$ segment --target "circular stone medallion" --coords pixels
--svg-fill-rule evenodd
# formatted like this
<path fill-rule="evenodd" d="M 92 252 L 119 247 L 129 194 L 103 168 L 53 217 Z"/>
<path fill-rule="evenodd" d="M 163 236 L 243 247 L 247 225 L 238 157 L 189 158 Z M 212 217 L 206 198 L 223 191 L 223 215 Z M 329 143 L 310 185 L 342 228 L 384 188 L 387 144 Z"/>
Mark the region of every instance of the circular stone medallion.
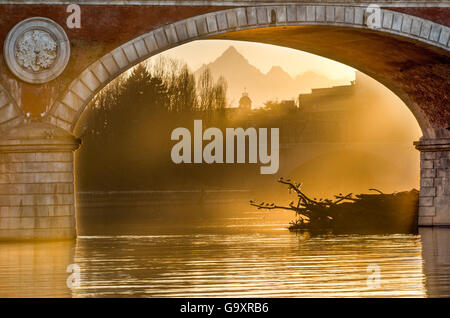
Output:
<path fill-rule="evenodd" d="M 70 55 L 70 44 L 67 36 L 63 28 L 53 21 L 47 18 L 39 17 L 34 17 L 22 21 L 12 28 L 8 34 L 4 46 L 4 56 L 7 64 L 11 71 L 18 77 L 25 82 L 38 84 L 47 82 L 52 80 L 61 74 L 67 65 Z"/>

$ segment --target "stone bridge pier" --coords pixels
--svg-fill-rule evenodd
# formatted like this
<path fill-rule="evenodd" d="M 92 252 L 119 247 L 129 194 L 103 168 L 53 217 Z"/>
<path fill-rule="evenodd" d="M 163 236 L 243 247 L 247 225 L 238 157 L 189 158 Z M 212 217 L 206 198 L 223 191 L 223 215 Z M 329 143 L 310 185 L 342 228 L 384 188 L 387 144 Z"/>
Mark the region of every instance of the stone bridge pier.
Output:
<path fill-rule="evenodd" d="M 21 124 L 10 130 L 0 140 L 0 239 L 67 239 L 76 237 L 75 205 L 74 198 L 74 152 L 79 146 L 80 141 L 62 129 L 47 123 L 39 122 L 31 122 Z"/>
<path fill-rule="evenodd" d="M 147 58 L 188 42 L 205 39 L 223 39 L 249 41 L 277 45 L 312 53 L 346 64 L 374 78 L 400 97 L 416 118 L 424 134 L 415 146 L 421 153 L 421 184 L 419 208 L 419 226 L 450 226 L 449 195 L 450 99 L 450 2 L 435 0 L 380 0 L 374 1 L 352 0 L 288 0 L 231 0 L 227 1 L 201 0 L 179 0 L 175 1 L 141 0 L 126 1 L 96 0 L 75 1 L 69 8 L 70 1 L 56 0 L 0 0 L 0 86 L 0 239 L 65 239 L 76 237 L 74 187 L 74 152 L 81 144 L 73 133 L 82 113 L 98 92 L 120 75 Z"/>
<path fill-rule="evenodd" d="M 416 148 L 421 152 L 420 159 L 420 178 L 419 211 L 419 226 L 450 226 L 450 138 L 423 139 L 423 138 L 415 143 Z"/>

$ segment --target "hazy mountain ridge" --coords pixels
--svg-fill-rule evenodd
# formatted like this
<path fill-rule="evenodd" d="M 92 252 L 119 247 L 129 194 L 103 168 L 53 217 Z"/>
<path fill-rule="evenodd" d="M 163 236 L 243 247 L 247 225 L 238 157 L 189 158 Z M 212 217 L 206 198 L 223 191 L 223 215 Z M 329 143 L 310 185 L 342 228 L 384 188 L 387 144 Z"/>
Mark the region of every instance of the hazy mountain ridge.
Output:
<path fill-rule="evenodd" d="M 261 106 L 268 100 L 279 100 L 296 98 L 301 93 L 308 93 L 311 88 L 328 87 L 336 85 L 349 84 L 344 80 L 333 80 L 323 75 L 310 71 L 298 75 L 294 78 L 274 61 L 274 65 L 266 74 L 262 72 L 256 67 L 250 64 L 246 58 L 231 45 L 223 54 L 214 61 L 199 68 L 195 73 L 196 79 L 205 68 L 208 67 L 216 79 L 220 76 L 224 76 L 228 83 L 228 98 L 231 106 L 237 106 L 242 93 L 245 88 L 253 102 L 253 106 Z"/>

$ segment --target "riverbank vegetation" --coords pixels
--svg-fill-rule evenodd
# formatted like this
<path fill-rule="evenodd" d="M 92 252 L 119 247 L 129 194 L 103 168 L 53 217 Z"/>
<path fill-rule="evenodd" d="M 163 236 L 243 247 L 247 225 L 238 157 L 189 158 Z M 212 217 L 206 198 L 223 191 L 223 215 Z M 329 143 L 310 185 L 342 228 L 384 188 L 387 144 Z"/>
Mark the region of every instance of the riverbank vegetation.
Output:
<path fill-rule="evenodd" d="M 192 128 L 194 119 L 201 119 L 208 126 L 221 127 L 224 109 L 228 105 L 227 96 L 227 82 L 221 77 L 214 79 L 207 68 L 196 79 L 185 63 L 176 60 L 160 58 L 152 63 L 141 63 L 128 73 L 119 77 L 98 93 L 82 115 L 76 129 L 76 136 L 82 139 L 82 145 L 77 154 L 77 164 L 83 169 L 77 169 L 77 186 L 84 191 L 111 190 L 141 190 L 185 188 L 196 189 L 203 185 L 211 187 L 209 175 L 215 174 L 220 181 L 220 171 L 203 175 L 197 170 L 201 167 L 189 168 L 173 164 L 170 158 L 170 152 L 173 145 L 171 141 L 171 132 L 178 127 Z"/>
<path fill-rule="evenodd" d="M 291 222 L 289 228 L 292 232 L 306 230 L 316 232 L 330 231 L 336 234 L 353 233 L 415 233 L 417 229 L 418 190 L 414 189 L 407 191 L 386 194 L 376 189 L 368 189 L 372 193 L 364 194 L 336 194 L 333 199 L 325 198 L 312 198 L 308 196 L 301 190 L 302 184 L 281 177 L 278 182 L 287 186 L 288 190 L 297 196 L 296 200 L 292 201 L 287 205 L 280 205 L 270 202 L 260 202 L 250 201 L 251 205 L 264 210 L 278 210 L 295 211 L 296 219 Z"/>

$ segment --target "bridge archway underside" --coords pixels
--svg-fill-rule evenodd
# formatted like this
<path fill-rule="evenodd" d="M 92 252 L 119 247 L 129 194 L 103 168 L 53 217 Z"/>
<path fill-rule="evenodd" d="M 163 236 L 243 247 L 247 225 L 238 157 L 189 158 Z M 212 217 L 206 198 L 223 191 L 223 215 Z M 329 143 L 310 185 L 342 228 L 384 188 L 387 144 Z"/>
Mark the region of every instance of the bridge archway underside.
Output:
<path fill-rule="evenodd" d="M 89 66 L 83 73 L 70 84 L 69 88 L 52 106 L 48 119 L 53 123 L 67 130 L 72 131 L 79 116 L 96 92 L 121 73 L 144 59 L 168 49 L 193 40 L 202 39 L 230 39 L 250 41 L 280 45 L 310 52 L 324 56 L 354 67 L 372 76 L 384 84 L 402 98 L 414 114 L 422 128 L 425 137 L 432 138 L 447 136 L 446 126 L 450 120 L 449 102 L 447 94 L 449 87 L 448 75 L 450 71 L 448 44 L 449 28 L 423 19 L 388 10 L 383 10 L 382 27 L 376 31 L 365 26 L 363 7 L 315 6 L 273 6 L 271 7 L 252 7 L 223 10 L 180 21 L 157 29 L 139 36 L 117 48 Z"/>
<path fill-rule="evenodd" d="M 317 54 L 349 65 L 373 77 L 397 94 L 411 110 L 422 128 L 423 136 L 416 146 L 421 152 L 421 185 L 419 205 L 419 225 L 450 225 L 450 131 L 446 129 L 450 124 L 450 106 L 448 94 L 450 90 L 450 41 L 450 6 L 443 6 L 420 11 L 420 5 L 414 10 L 395 7 L 381 10 L 381 28 L 374 29 L 367 26 L 365 6 L 361 4 L 338 5 L 332 2 L 316 4 L 282 4 L 275 0 L 272 5 L 257 5 L 241 7 L 226 7 L 205 3 L 193 6 L 169 6 L 109 5 L 108 19 L 95 13 L 106 6 L 84 5 L 83 29 L 66 31 L 71 43 L 72 54 L 66 69 L 56 80 L 40 85 L 26 84 L 13 76 L 1 58 L 0 67 L 0 127 L 2 133 L 0 140 L 0 187 L 1 198 L 0 238 L 60 238 L 76 236 L 73 167 L 73 152 L 80 144 L 72 134 L 80 116 L 88 104 L 100 90 L 122 73 L 149 57 L 190 41 L 206 39 L 228 39 L 258 42 L 284 46 Z M 3 5 L 0 0 L 0 11 L 17 12 L 0 22 L 0 41 L 4 41 L 7 31 L 23 19 L 40 12 L 64 26 L 66 14 L 64 4 L 31 6 L 18 13 L 20 8 L 13 5 Z M 40 121 L 31 123 L 23 122 L 26 112 Z M 439 22 L 431 22 L 429 12 L 439 12 Z M 125 17 L 134 22 L 121 27 L 116 23 Z M 229 0 L 228 6 L 236 3 Z"/>
<path fill-rule="evenodd" d="M 87 104 L 98 91 L 121 73 L 144 59 L 175 46 L 194 40 L 212 38 L 233 39 L 275 44 L 315 53 L 350 65 L 370 75 L 383 83 L 401 97 L 413 112 L 422 128 L 425 136 L 434 137 L 446 134 L 445 130 L 434 131 L 429 128 L 445 128 L 449 121 L 448 101 L 449 47 L 450 28 L 444 24 L 440 24 L 426 19 L 434 12 L 440 22 L 448 20 L 450 7 L 401 8 L 397 6 L 381 10 L 381 28 L 374 30 L 367 26 L 367 13 L 364 5 L 336 5 L 331 4 L 317 5 L 298 4 L 229 8 L 215 5 L 207 6 L 133 6 L 89 5 L 83 6 L 83 27 L 78 30 L 66 29 L 71 40 L 72 57 L 66 70 L 57 80 L 41 85 L 30 85 L 17 80 L 8 70 L 2 59 L 1 83 L 8 90 L 13 99 L 4 104 L 17 104 L 22 111 L 36 117 L 47 115 L 47 119 L 66 130 L 72 131 L 79 116 Z M 26 6 L 2 5 L 0 8 L 10 13 L 21 11 L 16 18 L 5 19 L 0 25 L 3 36 L 21 17 L 25 18 L 33 14 L 50 15 L 64 27 L 65 5 L 47 5 Z M 0 128 L 13 126 L 20 114 L 11 105 L 8 109 L 0 107 Z M 131 14 L 135 20 L 132 26 L 123 23 Z M 94 14 L 102 9 L 106 10 L 108 18 Z M 403 12 L 413 12 L 419 16 L 413 16 Z M 390 1 L 382 1 L 386 6 Z"/>

